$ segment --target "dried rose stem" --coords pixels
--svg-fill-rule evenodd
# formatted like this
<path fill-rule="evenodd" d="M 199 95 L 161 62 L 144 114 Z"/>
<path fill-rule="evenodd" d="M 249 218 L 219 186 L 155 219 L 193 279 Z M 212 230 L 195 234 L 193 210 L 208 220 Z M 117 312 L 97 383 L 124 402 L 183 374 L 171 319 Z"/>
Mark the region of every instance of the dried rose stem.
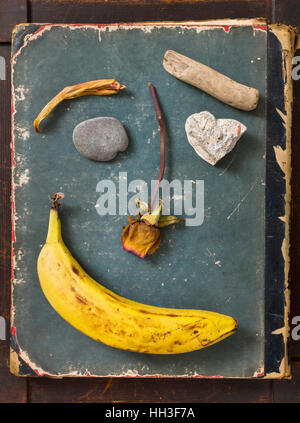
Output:
<path fill-rule="evenodd" d="M 150 212 L 151 212 L 154 202 L 158 192 L 160 183 L 163 177 L 165 168 L 165 128 L 157 98 L 156 91 L 152 84 L 148 83 L 151 95 L 153 100 L 156 113 L 160 128 L 161 140 L 161 159 L 160 170 L 158 178 L 153 195 L 152 196 L 150 204 Z"/>

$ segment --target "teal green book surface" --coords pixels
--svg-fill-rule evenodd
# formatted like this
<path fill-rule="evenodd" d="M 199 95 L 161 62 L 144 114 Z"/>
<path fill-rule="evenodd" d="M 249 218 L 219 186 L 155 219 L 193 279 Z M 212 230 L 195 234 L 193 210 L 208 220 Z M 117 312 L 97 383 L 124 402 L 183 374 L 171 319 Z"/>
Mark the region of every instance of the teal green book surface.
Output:
<path fill-rule="evenodd" d="M 282 115 L 289 119 L 290 111 L 285 104 L 286 82 L 282 64 L 289 70 L 289 56 L 283 56 L 282 40 L 278 34 L 281 30 L 292 39 L 292 31 L 267 25 L 262 21 L 179 22 L 97 25 L 21 24 L 14 31 L 12 58 L 12 79 L 13 229 L 11 371 L 18 375 L 58 377 L 70 376 L 187 377 L 254 378 L 290 376 L 287 354 L 288 270 L 288 173 L 283 173 L 279 157 L 282 152 L 289 168 L 288 121 L 283 126 Z M 51 195 L 62 191 L 65 197 L 60 208 L 63 238 L 71 253 L 90 276 L 115 293 L 135 301 L 160 307 L 208 310 L 234 317 L 239 325 L 236 333 L 209 347 L 182 354 L 143 354 L 110 347 L 94 340 L 74 328 L 51 307 L 41 289 L 37 272 L 37 258 L 46 239 Z M 157 251 L 143 259 L 122 248 L 121 237 L 141 185 L 148 187 L 158 176 L 160 164 L 160 130 L 148 85 L 149 81 L 155 86 L 166 130 L 166 164 L 164 178 L 168 182 L 177 181 L 182 191 L 171 188 L 167 198 L 170 202 L 170 213 L 187 220 L 161 229 L 161 243 Z M 166 50 L 173 50 L 202 63 L 241 83 L 259 90 L 260 96 L 257 108 L 249 112 L 236 109 L 169 74 L 162 65 Z M 198 156 L 188 141 L 184 124 L 191 114 L 208 111 L 218 118 L 236 119 L 248 128 L 230 153 L 213 166 Z M 113 117 L 123 123 L 130 145 L 110 162 L 90 161 L 78 152 L 72 140 L 73 130 L 80 122 L 97 117 Z M 115 95 L 89 95 L 61 102 L 40 124 L 40 133 L 34 131 L 33 122 L 45 105 L 64 87 L 98 79 L 114 79 L 127 87 Z M 287 256 L 283 256 L 283 242 Z"/>

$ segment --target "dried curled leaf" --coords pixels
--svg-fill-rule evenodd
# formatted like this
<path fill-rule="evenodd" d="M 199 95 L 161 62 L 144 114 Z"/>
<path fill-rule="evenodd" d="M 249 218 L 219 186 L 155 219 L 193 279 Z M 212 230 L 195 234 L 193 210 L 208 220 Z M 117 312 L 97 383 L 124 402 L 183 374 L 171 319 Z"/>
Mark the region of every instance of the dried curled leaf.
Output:
<path fill-rule="evenodd" d="M 152 225 L 156 225 L 158 222 L 161 216 L 162 210 L 162 201 L 160 198 L 157 206 L 153 211 L 152 213 L 148 213 L 144 214 L 141 218 L 141 220 L 145 221 L 147 224 Z"/>
<path fill-rule="evenodd" d="M 176 217 L 177 216 L 161 216 L 155 226 L 159 228 L 165 227 L 171 225 L 175 223 L 184 222 L 184 219 Z"/>
<path fill-rule="evenodd" d="M 34 122 L 34 127 L 37 132 L 39 132 L 39 125 L 42 120 L 50 114 L 50 113 L 61 101 L 75 98 L 87 95 L 108 95 L 117 94 L 118 92 L 126 87 L 118 82 L 114 79 L 104 79 L 100 80 L 89 81 L 72 86 L 66 87 L 55 96 L 42 110 L 37 117 Z"/>

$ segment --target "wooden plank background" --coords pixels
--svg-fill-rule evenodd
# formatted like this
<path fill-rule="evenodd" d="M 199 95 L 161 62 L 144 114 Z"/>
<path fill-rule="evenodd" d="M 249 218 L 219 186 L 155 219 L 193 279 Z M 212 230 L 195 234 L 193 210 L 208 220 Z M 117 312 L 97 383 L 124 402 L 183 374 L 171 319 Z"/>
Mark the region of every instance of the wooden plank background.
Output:
<path fill-rule="evenodd" d="M 10 296 L 10 265 L 11 261 L 10 238 L 10 95 L 10 76 L 9 71 L 11 31 L 14 25 L 21 22 L 52 23 L 102 23 L 153 20 L 176 20 L 265 17 L 269 23 L 278 22 L 300 27 L 300 0 L 215 0 L 211 1 L 197 0 L 43 0 L 0 0 L 0 54 L 6 61 L 6 81 L 0 81 L 0 198 L 2 209 L 0 216 L 0 315 L 6 319 L 8 335 L 9 330 Z M 7 365 L 9 354 L 9 339 L 0 342 L 0 403 L 47 402 L 45 403 L 66 402 L 82 402 L 86 403 L 109 402 L 192 402 L 196 403 L 243 402 L 300 402 L 300 341 L 291 341 L 290 349 L 292 365 L 293 379 L 285 381 L 267 380 L 224 380 L 182 379 L 77 379 L 70 378 L 59 380 L 36 378 L 19 378 L 10 374 Z M 290 317 L 300 315 L 300 286 L 297 282 L 300 278 L 300 244 L 298 238 L 300 230 L 300 81 L 294 81 L 294 103 L 292 139 L 292 166 L 291 265 L 291 290 L 292 300 Z M 300 49 L 296 54 L 300 55 Z"/>

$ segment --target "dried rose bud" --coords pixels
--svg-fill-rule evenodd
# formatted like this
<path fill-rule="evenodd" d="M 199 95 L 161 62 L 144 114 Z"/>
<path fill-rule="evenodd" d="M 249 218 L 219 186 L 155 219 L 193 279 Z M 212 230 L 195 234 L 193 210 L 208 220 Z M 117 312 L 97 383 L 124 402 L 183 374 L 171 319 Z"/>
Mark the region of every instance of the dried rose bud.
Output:
<path fill-rule="evenodd" d="M 131 222 L 124 229 L 121 237 L 123 248 L 127 251 L 129 251 L 144 259 L 146 255 L 152 255 L 159 247 L 161 239 L 161 234 L 158 228 L 167 226 L 184 220 L 173 216 L 161 216 L 162 210 L 162 202 L 160 198 L 158 205 L 152 213 L 148 213 L 137 217 L 138 218 L 129 217 L 128 221 Z M 137 204 L 139 207 L 139 202 Z"/>
<path fill-rule="evenodd" d="M 129 217 L 128 221 L 131 223 L 125 227 L 123 233 L 121 237 L 123 248 L 127 251 L 129 251 L 143 258 L 147 255 L 151 255 L 156 251 L 160 244 L 161 238 L 161 234 L 159 229 L 144 222 L 140 220 Z"/>

